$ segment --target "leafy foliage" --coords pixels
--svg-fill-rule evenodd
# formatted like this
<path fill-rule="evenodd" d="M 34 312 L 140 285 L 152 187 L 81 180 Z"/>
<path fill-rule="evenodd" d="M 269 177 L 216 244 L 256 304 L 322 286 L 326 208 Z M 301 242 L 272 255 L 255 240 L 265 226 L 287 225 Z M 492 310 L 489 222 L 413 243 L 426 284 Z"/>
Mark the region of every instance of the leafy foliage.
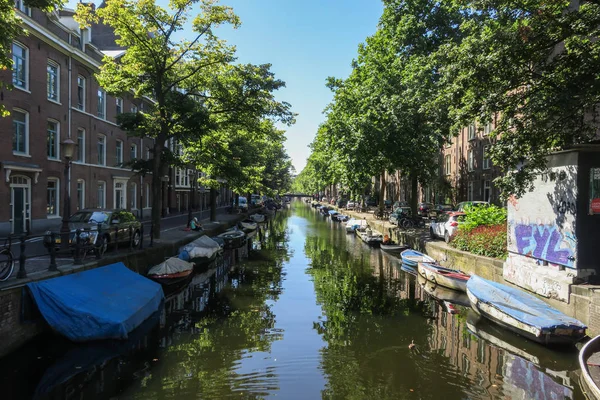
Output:
<path fill-rule="evenodd" d="M 493 226 L 503 224 L 505 224 L 507 220 L 507 212 L 505 208 L 492 205 L 484 207 L 474 207 L 470 206 L 466 207 L 464 221 L 459 226 L 459 230 L 465 231 L 467 232 L 479 226 Z"/>
<path fill-rule="evenodd" d="M 506 223 L 494 225 L 481 225 L 469 230 L 459 228 L 457 232 L 453 237 L 450 243 L 455 248 L 475 254 L 493 258 L 504 259 L 507 257 L 507 230 Z"/>

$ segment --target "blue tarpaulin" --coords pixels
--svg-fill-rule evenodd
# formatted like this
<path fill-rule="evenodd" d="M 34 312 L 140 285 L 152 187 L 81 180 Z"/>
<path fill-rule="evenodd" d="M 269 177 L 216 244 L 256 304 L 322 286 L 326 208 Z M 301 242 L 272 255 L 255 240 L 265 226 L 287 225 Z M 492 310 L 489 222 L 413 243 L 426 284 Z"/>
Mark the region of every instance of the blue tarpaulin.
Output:
<path fill-rule="evenodd" d="M 129 333 L 155 312 L 158 310 L 164 296 L 160 285 L 130 270 L 122 262 L 65 276 L 26 284 L 42 315 L 51 327 L 71 340 L 80 342 L 101 339 L 126 339 Z"/>

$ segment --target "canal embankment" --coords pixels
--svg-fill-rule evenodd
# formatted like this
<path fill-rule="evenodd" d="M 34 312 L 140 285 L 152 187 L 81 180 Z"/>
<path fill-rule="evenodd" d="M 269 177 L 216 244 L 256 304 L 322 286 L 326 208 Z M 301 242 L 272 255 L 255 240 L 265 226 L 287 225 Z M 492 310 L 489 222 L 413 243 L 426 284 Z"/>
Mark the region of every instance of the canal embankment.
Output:
<path fill-rule="evenodd" d="M 365 219 L 372 228 L 384 234 L 388 234 L 391 238 L 401 244 L 405 244 L 434 258 L 442 265 L 449 268 L 458 269 L 469 274 L 475 274 L 488 279 L 525 290 L 503 279 L 503 260 L 496 259 L 473 254 L 451 247 L 442 240 L 431 239 L 427 229 L 400 229 L 386 220 L 378 219 L 370 212 L 359 212 L 350 210 L 340 209 L 338 211 L 358 219 Z M 592 337 L 600 334 L 600 285 L 580 284 L 570 285 L 569 301 L 565 302 L 537 295 L 553 307 L 572 317 L 576 318 L 588 326 L 588 335 Z"/>
<path fill-rule="evenodd" d="M 118 262 L 122 262 L 130 269 L 137 273 L 144 275 L 150 267 L 167 258 L 177 254 L 179 248 L 204 234 L 214 236 L 233 226 L 238 222 L 246 218 L 245 214 L 234 215 L 220 214 L 218 221 L 203 223 L 204 232 L 187 231 L 182 227 L 161 232 L 161 238 L 154 240 L 151 247 L 147 245 L 142 249 L 125 249 L 107 252 L 100 260 L 92 257 L 86 258 L 80 266 L 72 264 L 60 266 L 58 271 L 42 271 L 31 273 L 24 279 L 11 279 L 5 282 L 0 282 L 0 337 L 4 340 L 0 340 L 0 357 L 8 354 L 49 329 L 48 325 L 34 309 L 32 302 L 24 290 L 28 283 L 57 277 L 93 269 Z"/>

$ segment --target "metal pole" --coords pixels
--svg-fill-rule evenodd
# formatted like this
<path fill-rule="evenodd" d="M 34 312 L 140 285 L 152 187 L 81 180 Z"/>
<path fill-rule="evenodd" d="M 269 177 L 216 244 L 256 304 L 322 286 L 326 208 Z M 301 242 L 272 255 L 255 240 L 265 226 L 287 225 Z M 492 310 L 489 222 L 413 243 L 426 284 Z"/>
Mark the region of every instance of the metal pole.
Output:
<path fill-rule="evenodd" d="M 64 195 L 65 197 L 63 214 L 62 218 L 62 222 L 60 230 L 61 238 L 61 250 L 67 252 L 69 248 L 69 236 L 70 230 L 68 220 L 69 222 L 70 206 L 70 195 L 68 189 L 70 185 L 69 173 L 70 163 L 70 159 L 65 157 L 64 180 L 65 183 L 64 188 Z"/>
<path fill-rule="evenodd" d="M 25 256 L 26 244 L 26 235 L 22 235 L 20 239 L 20 247 L 19 266 L 19 270 L 17 274 L 17 278 L 22 279 L 27 277 L 27 274 L 25 268 L 26 254 Z"/>
<path fill-rule="evenodd" d="M 100 249 L 103 247 L 104 236 L 102 233 L 101 223 L 98 223 L 97 230 L 98 234 L 97 235 L 95 246 L 95 255 L 96 259 L 101 259 Z"/>
<path fill-rule="evenodd" d="M 83 263 L 81 256 L 81 236 L 80 238 L 81 233 L 81 229 L 76 229 L 75 244 L 74 265 L 82 265 Z"/>
<path fill-rule="evenodd" d="M 140 227 L 140 240 L 139 249 L 143 249 L 144 233 L 144 224 L 142 223 Z"/>
<path fill-rule="evenodd" d="M 151 223 L 150 236 L 150 242 L 149 247 L 153 247 L 154 231 L 153 227 L 153 223 Z"/>
<path fill-rule="evenodd" d="M 50 258 L 50 264 L 48 270 L 53 272 L 58 271 L 57 265 L 56 262 L 56 237 L 54 232 L 51 232 L 50 237 L 51 237 Z"/>

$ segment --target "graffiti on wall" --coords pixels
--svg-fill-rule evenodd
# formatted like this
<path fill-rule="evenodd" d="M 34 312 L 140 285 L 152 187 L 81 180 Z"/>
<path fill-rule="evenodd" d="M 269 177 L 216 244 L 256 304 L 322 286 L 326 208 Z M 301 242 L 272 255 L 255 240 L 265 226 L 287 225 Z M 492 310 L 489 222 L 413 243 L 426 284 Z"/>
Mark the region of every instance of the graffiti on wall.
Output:
<path fill-rule="evenodd" d="M 555 225 L 551 224 L 531 223 L 519 223 L 514 226 L 514 236 L 518 253 L 535 258 L 547 261 L 551 263 L 563 265 L 571 268 L 574 267 L 576 242 L 575 236 L 570 232 L 560 229 Z"/>

